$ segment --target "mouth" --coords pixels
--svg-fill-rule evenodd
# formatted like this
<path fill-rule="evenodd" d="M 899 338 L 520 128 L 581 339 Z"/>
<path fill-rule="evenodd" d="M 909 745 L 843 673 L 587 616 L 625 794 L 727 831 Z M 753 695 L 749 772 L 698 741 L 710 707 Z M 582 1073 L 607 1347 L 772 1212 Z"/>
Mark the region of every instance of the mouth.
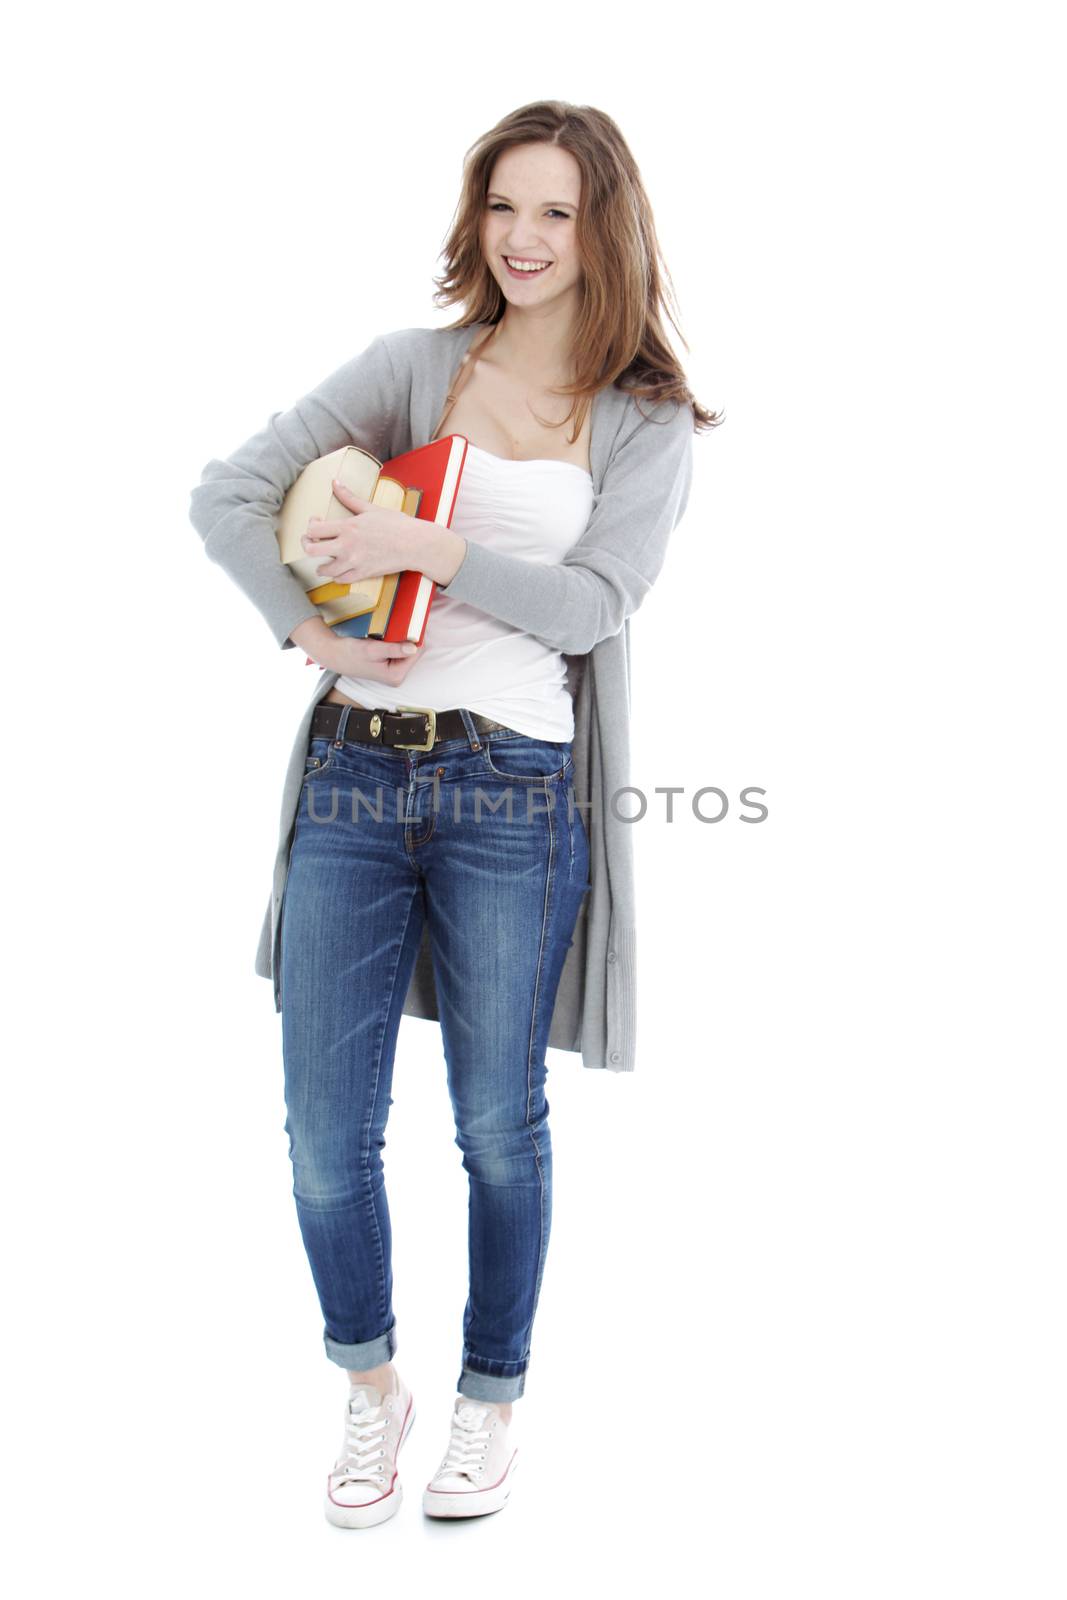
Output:
<path fill-rule="evenodd" d="M 523 278 L 535 278 L 541 275 L 551 267 L 552 262 L 545 262 L 535 266 L 532 259 L 502 256 L 502 258 L 510 276 L 516 279 Z M 512 266 L 512 261 L 520 261 L 524 264 L 519 267 Z"/>

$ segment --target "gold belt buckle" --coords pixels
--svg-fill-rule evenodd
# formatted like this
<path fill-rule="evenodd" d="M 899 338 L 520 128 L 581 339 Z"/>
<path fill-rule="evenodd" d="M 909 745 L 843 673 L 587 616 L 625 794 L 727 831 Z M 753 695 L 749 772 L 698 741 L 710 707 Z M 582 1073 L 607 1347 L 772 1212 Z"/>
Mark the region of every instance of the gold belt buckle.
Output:
<path fill-rule="evenodd" d="M 425 743 L 417 743 L 394 742 L 393 748 L 406 748 L 427 751 L 432 747 L 436 736 L 436 709 L 411 706 L 398 706 L 398 712 L 409 713 L 427 716 L 429 724 L 429 734 Z"/>

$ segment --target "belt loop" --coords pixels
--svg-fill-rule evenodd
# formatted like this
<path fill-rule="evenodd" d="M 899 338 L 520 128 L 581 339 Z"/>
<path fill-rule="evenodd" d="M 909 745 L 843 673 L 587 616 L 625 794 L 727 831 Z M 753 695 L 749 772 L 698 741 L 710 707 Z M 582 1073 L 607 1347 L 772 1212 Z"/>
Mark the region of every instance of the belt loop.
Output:
<path fill-rule="evenodd" d="M 471 750 L 477 750 L 481 748 L 481 742 L 470 711 L 466 708 L 457 708 L 468 737 L 469 745 Z"/>
<path fill-rule="evenodd" d="M 341 712 L 335 732 L 334 743 L 336 748 L 342 748 L 344 741 L 344 737 L 349 715 L 355 709 L 351 704 L 346 704 L 341 708 Z"/>

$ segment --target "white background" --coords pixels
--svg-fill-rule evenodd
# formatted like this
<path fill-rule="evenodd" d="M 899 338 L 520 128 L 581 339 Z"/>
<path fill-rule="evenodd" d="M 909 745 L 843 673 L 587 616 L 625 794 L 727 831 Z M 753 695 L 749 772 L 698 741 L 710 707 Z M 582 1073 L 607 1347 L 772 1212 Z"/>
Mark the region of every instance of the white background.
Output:
<path fill-rule="evenodd" d="M 56 6 L 8 32 L 5 402 L 10 764 L 7 887 L 5 1516 L 21 1594 L 57 1594 L 99 1577 L 113 1594 L 546 1594 L 562 1583 L 619 1595 L 707 1592 L 731 1600 L 1064 1595 L 1063 587 L 1063 69 L 1049 7 L 929 4 L 591 9 L 541 5 L 369 10 L 344 5 Z M 453 321 L 430 302 L 467 147 L 509 109 L 546 95 L 598 106 L 617 119 L 641 167 L 678 297 L 690 385 L 726 422 L 695 440 L 695 487 L 661 579 L 633 625 L 635 784 L 724 787 L 736 805 L 723 823 L 637 824 L 640 1040 L 634 1075 L 596 1073 L 553 1051 L 548 1082 L 554 1153 L 554 1226 L 525 1396 L 514 1405 L 522 1467 L 504 1512 L 455 1527 L 423 1518 L 420 1491 L 446 1447 L 466 1289 L 466 1187 L 434 1024 L 403 1021 L 386 1155 L 401 1367 L 419 1413 L 401 1460 L 405 1505 L 381 1528 L 343 1534 L 322 1519 L 320 1492 L 341 1440 L 345 1374 L 329 1361 L 290 1190 L 278 1016 L 252 961 L 272 868 L 283 767 L 314 677 L 206 557 L 186 512 L 198 476 L 383 330 Z M 766 788 L 767 823 L 740 824 L 735 800 L 746 784 Z"/>

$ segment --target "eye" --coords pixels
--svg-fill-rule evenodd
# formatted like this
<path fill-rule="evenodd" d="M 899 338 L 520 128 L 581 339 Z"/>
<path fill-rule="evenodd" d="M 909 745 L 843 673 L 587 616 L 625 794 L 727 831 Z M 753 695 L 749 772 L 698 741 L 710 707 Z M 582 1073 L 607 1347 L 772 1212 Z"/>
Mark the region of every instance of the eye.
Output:
<path fill-rule="evenodd" d="M 567 220 L 569 219 L 569 213 L 563 211 L 558 208 L 549 208 L 549 214 L 553 214 Z M 494 211 L 502 207 L 506 209 L 511 209 L 506 202 L 495 202 L 489 204 L 488 210 Z"/>

